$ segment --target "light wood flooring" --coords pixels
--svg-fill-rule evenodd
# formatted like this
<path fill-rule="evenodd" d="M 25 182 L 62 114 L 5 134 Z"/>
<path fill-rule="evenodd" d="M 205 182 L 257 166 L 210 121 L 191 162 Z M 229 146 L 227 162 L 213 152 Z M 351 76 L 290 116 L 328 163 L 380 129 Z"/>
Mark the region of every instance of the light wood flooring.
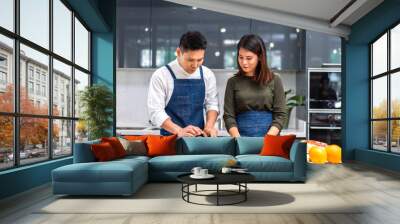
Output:
<path fill-rule="evenodd" d="M 39 207 L 54 200 L 50 187 L 46 185 L 4 200 L 0 202 L 0 223 L 10 224 L 15 223 L 41 224 L 60 223 L 79 223 L 90 224 L 94 223 L 115 224 L 187 224 L 215 224 L 226 223 L 230 224 L 277 223 L 302 223 L 306 224 L 321 223 L 359 223 L 400 224 L 400 173 L 396 173 L 358 163 L 347 163 L 342 165 L 309 166 L 308 179 L 307 183 L 317 183 L 350 203 L 354 201 L 361 201 L 368 205 L 362 209 L 361 213 L 351 214 L 237 214 L 38 214 L 33 212 Z"/>

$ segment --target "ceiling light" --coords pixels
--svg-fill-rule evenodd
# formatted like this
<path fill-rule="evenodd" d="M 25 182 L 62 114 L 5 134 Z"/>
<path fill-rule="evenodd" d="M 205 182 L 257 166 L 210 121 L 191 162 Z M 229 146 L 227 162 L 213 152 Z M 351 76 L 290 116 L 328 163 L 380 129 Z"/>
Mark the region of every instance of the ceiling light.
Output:
<path fill-rule="evenodd" d="M 150 31 L 149 30 L 148 26 L 147 28 L 146 26 L 144 30 L 146 31 L 144 32 L 146 32 Z"/>
<path fill-rule="evenodd" d="M 220 30 L 221 33 L 225 33 L 226 32 L 226 28 L 222 27 Z"/>
<path fill-rule="evenodd" d="M 192 9 L 195 10 L 198 8 L 194 6 L 193 5 Z"/>
<path fill-rule="evenodd" d="M 275 43 L 271 42 L 270 41 L 269 48 L 274 48 L 274 44 Z"/>
<path fill-rule="evenodd" d="M 219 51 L 215 51 L 214 55 L 217 57 L 221 56 L 220 55 L 220 52 Z"/>

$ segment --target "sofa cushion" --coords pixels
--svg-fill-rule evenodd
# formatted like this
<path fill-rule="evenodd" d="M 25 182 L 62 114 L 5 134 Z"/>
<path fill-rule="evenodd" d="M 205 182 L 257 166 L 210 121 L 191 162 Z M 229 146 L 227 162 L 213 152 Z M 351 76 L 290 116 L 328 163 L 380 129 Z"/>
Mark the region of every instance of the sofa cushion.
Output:
<path fill-rule="evenodd" d="M 296 138 L 296 135 L 275 136 L 271 135 L 266 135 L 264 138 L 264 144 L 262 149 L 260 153 L 260 155 L 265 156 L 278 156 L 283 157 L 289 159 L 290 150 L 292 145 Z"/>
<path fill-rule="evenodd" d="M 292 161 L 289 160 L 282 157 L 272 156 L 249 155 L 239 155 L 235 157 L 238 161 L 241 168 L 247 168 L 249 172 L 292 172 L 293 170 L 293 165 Z"/>
<path fill-rule="evenodd" d="M 106 142 L 104 142 L 97 144 L 93 144 L 91 145 L 91 149 L 96 159 L 96 161 L 100 161 L 100 162 L 113 160 L 118 158 L 115 151 L 110 143 Z"/>
<path fill-rule="evenodd" d="M 264 143 L 264 138 L 262 137 L 238 137 L 240 138 L 236 138 L 237 143 L 236 148 L 236 155 L 253 154 L 258 154 L 260 153 Z"/>
<path fill-rule="evenodd" d="M 124 160 L 118 160 L 105 162 L 80 163 L 67 165 L 53 170 L 53 181 L 64 182 L 127 182 L 132 181 L 132 176 L 134 172 L 142 172 L 147 169 L 142 168 L 147 165 L 146 162 L 140 160 L 132 159 L 130 161 Z M 147 176 L 147 172 L 142 174 Z"/>
<path fill-rule="evenodd" d="M 117 158 L 121 158 L 126 156 L 126 152 L 123 146 L 117 137 L 104 137 L 100 140 L 103 142 L 108 142 L 112 147 L 114 151 Z"/>
<path fill-rule="evenodd" d="M 228 137 L 187 137 L 181 139 L 181 145 L 180 150 L 178 149 L 178 154 L 192 155 L 207 154 L 219 154 L 234 155 L 235 151 L 235 143 L 234 138 Z"/>
<path fill-rule="evenodd" d="M 191 172 L 192 167 L 202 167 L 208 169 L 212 172 L 218 171 L 226 164 L 229 159 L 236 159 L 230 155 L 223 155 L 209 154 L 207 155 L 184 155 L 164 156 L 154 157 L 149 160 L 149 170 L 154 172 L 155 171 L 159 171 L 168 172 L 172 171 L 177 172 Z"/>
<path fill-rule="evenodd" d="M 126 152 L 126 155 L 139 155 L 143 156 L 147 155 L 147 150 L 145 142 L 141 140 L 128 140 L 120 137 L 117 139 L 119 139 Z"/>
<path fill-rule="evenodd" d="M 155 156 L 171 155 L 175 155 L 176 153 L 176 141 L 177 137 L 176 135 L 166 136 L 161 136 L 155 135 L 153 136 L 148 136 L 146 141 L 148 150 L 148 156 L 154 157 Z"/>

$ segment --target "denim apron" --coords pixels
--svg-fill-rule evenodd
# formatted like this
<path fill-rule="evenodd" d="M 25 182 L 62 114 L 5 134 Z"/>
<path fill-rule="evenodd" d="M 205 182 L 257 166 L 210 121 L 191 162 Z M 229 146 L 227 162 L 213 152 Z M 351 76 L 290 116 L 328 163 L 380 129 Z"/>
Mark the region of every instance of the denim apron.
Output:
<path fill-rule="evenodd" d="M 271 125 L 272 121 L 272 113 L 269 111 L 249 111 L 238 114 L 236 117 L 236 120 L 238 127 L 239 132 L 241 136 L 246 137 L 261 137 L 265 136 L 269 129 Z"/>
<path fill-rule="evenodd" d="M 170 117 L 173 122 L 183 128 L 189 125 L 193 125 L 198 127 L 202 129 L 204 128 L 204 112 L 205 90 L 205 86 L 203 78 L 203 71 L 200 65 L 200 79 L 177 79 L 174 73 L 168 64 L 166 66 L 174 80 L 174 87 L 172 95 L 165 109 L 166 112 Z M 172 135 L 164 129 L 160 130 L 161 135 Z"/>

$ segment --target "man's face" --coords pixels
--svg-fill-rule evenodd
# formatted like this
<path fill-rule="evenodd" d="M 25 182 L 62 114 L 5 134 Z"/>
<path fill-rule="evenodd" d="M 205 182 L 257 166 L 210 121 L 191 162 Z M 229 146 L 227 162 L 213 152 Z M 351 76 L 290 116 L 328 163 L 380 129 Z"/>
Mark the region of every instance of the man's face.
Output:
<path fill-rule="evenodd" d="M 186 72 L 190 74 L 194 73 L 197 69 L 199 67 L 203 64 L 204 60 L 205 50 L 201 49 L 197 50 L 191 50 L 183 51 L 179 48 L 177 48 L 176 52 L 178 61 L 181 66 Z"/>

